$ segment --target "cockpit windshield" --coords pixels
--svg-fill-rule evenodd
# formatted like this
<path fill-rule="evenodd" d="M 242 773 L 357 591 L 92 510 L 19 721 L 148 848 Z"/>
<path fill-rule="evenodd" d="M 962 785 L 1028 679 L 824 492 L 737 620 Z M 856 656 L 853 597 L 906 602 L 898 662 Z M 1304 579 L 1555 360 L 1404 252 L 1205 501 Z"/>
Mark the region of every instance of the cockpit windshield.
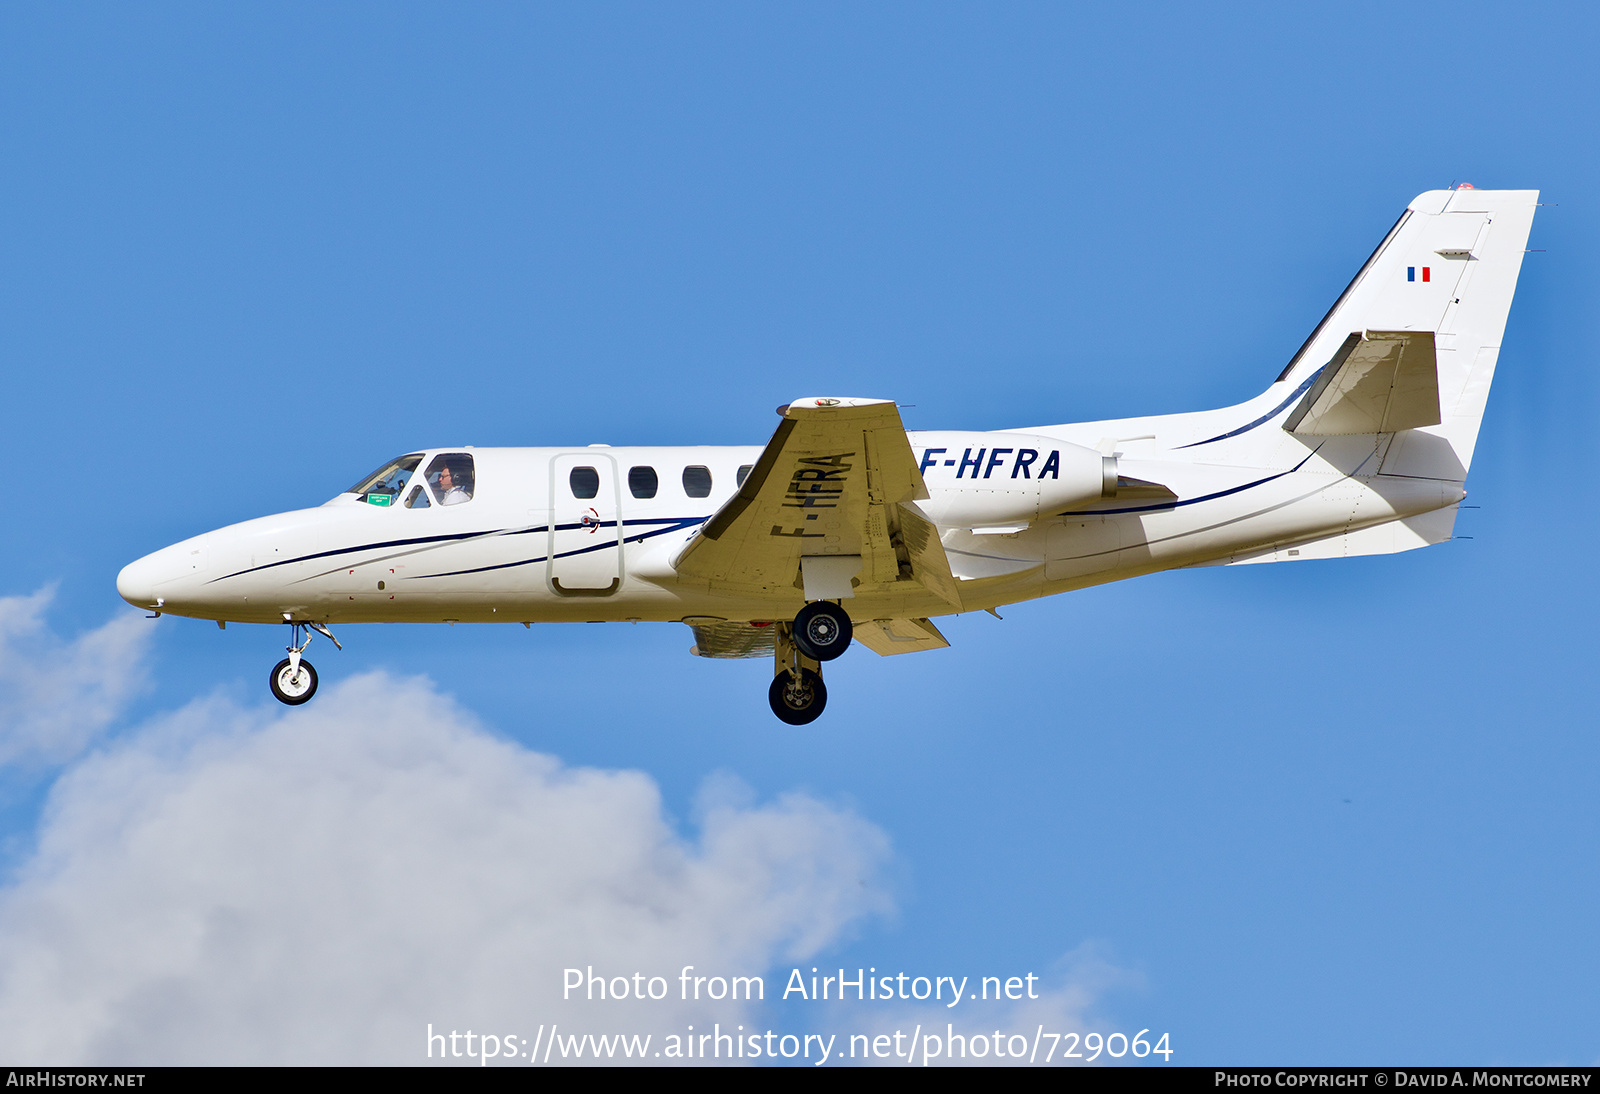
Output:
<path fill-rule="evenodd" d="M 361 500 L 370 504 L 387 507 L 394 504 L 424 457 L 422 453 L 405 455 L 389 462 L 375 472 L 363 479 L 347 492 L 361 495 Z"/>

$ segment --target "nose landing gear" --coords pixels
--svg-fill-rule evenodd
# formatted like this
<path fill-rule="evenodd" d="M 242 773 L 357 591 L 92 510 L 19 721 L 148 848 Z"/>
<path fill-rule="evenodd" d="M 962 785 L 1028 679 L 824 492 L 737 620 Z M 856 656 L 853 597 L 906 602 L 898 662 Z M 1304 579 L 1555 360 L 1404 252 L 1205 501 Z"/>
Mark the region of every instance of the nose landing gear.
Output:
<path fill-rule="evenodd" d="M 297 622 L 286 619 L 292 629 L 291 644 L 286 648 L 289 656 L 274 666 L 269 677 L 270 689 L 275 698 L 287 705 L 300 705 L 310 700 L 318 688 L 318 677 L 312 664 L 303 658 L 302 653 L 312 640 L 315 632 L 326 636 L 339 650 L 343 648 L 325 625 L 317 623 Z"/>
<path fill-rule="evenodd" d="M 298 665 L 293 664 L 291 658 L 285 658 L 274 667 L 269 678 L 269 686 L 275 698 L 286 705 L 299 705 L 311 700 L 318 686 L 318 679 L 313 665 L 307 660 L 301 659 Z"/>

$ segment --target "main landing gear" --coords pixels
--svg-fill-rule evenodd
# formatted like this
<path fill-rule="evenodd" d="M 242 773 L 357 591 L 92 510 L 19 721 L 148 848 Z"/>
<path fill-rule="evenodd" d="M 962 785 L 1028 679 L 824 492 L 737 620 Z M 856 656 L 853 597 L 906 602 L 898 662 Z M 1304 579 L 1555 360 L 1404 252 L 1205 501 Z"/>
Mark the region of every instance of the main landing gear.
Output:
<path fill-rule="evenodd" d="M 272 670 L 269 677 L 269 686 L 275 698 L 286 705 L 299 705 L 311 700 L 318 687 L 317 673 L 311 663 L 301 656 L 314 637 L 313 631 L 327 637 L 339 650 L 343 648 L 324 624 L 286 621 L 292 627 L 291 644 L 286 648 L 289 656 L 278 663 Z"/>
<path fill-rule="evenodd" d="M 849 648 L 852 638 L 852 626 L 848 614 L 839 605 L 824 601 L 809 603 L 797 614 L 792 629 L 795 642 L 806 655 L 818 661 L 827 661 L 839 657 Z"/>
<path fill-rule="evenodd" d="M 775 675 L 769 690 L 769 702 L 778 719 L 790 725 L 805 725 L 820 716 L 826 705 L 827 693 L 821 674 L 821 662 L 835 659 L 849 649 L 852 633 L 851 621 L 842 607 L 830 602 L 812 602 L 800 611 L 792 624 L 776 624 Z"/>

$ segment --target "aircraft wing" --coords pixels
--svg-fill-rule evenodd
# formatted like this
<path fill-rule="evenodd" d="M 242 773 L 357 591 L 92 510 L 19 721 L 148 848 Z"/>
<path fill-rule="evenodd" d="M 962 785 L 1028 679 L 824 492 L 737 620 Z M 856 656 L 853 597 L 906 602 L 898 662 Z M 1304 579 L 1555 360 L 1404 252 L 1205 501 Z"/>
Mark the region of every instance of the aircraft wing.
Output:
<path fill-rule="evenodd" d="M 934 526 L 909 503 L 928 496 L 895 404 L 886 400 L 811 398 L 789 404 L 778 427 L 740 489 L 707 522 L 673 562 L 680 577 L 706 580 L 712 588 L 754 593 L 803 588 L 808 600 L 849 598 L 860 585 L 890 592 L 897 582 L 913 582 L 959 610 L 960 596 Z"/>
<path fill-rule="evenodd" d="M 867 621 L 854 625 L 854 639 L 882 656 L 949 647 L 948 641 L 930 620 L 922 618 Z"/>

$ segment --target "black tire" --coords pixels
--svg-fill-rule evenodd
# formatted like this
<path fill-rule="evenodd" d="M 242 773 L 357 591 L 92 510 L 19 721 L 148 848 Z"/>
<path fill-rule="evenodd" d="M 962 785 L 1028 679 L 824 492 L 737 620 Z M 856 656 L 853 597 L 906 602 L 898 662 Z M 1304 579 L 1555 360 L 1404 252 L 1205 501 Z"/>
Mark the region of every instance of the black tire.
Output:
<path fill-rule="evenodd" d="M 792 634 L 794 642 L 806 656 L 821 662 L 833 660 L 846 652 L 851 644 L 853 630 L 850 618 L 843 608 L 830 602 L 820 601 L 806 605 L 795 617 Z"/>
<path fill-rule="evenodd" d="M 290 660 L 286 657 L 274 667 L 269 677 L 269 686 L 275 698 L 287 705 L 300 705 L 310 700 L 317 690 L 318 682 L 316 671 L 309 661 L 302 658 L 300 662 L 300 678 L 292 680 L 289 676 Z"/>
<path fill-rule="evenodd" d="M 801 669 L 801 679 L 798 687 L 794 684 L 792 675 L 787 671 L 780 672 L 774 678 L 769 690 L 769 701 L 773 711 L 780 720 L 790 725 L 804 725 L 813 721 L 821 715 L 826 705 L 827 693 L 820 674 L 808 669 Z"/>

